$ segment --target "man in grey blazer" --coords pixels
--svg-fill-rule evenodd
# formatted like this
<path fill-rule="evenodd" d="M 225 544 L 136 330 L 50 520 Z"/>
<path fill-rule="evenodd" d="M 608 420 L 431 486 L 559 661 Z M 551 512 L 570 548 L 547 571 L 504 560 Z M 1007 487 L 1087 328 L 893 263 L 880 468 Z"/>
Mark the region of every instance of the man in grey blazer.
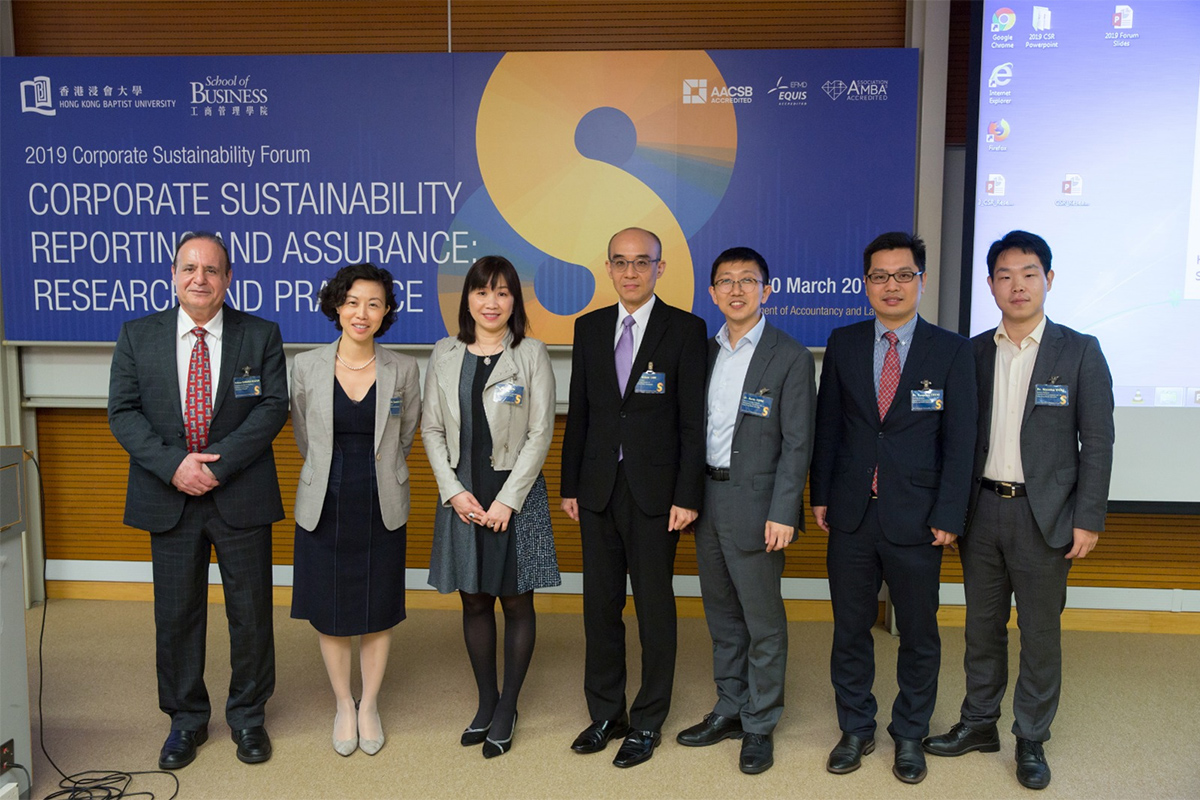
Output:
<path fill-rule="evenodd" d="M 746 774 L 762 773 L 773 765 L 773 731 L 783 711 L 787 648 L 787 617 L 780 591 L 785 548 L 802 528 L 803 493 L 811 455 L 815 416 L 815 374 L 813 357 L 807 349 L 767 322 L 760 307 L 771 294 L 768 265 L 759 253 L 744 246 L 723 251 L 713 263 L 709 292 L 726 321 L 709 344 L 706 420 L 707 478 L 704 505 L 694 531 L 703 602 L 713 645 L 717 703 L 703 721 L 679 733 L 676 741 L 686 746 L 709 746 L 729 737 L 742 739 L 739 768 Z"/>
<path fill-rule="evenodd" d="M 154 586 L 159 704 L 171 718 L 171 732 L 160 752 L 159 768 L 176 769 L 191 763 L 206 738 L 211 708 L 204 676 L 209 555 L 215 547 L 222 577 L 231 642 L 231 675 L 226 714 L 240 761 L 257 764 L 271 758 L 271 743 L 264 726 L 264 708 L 275 683 L 272 613 L 271 523 L 284 517 L 271 444 L 289 414 L 286 367 L 278 325 L 223 305 L 232 278 L 228 252 L 215 233 L 185 235 L 177 247 L 171 271 L 179 307 L 124 323 L 115 348 L 111 369 L 108 407 L 109 427 L 130 458 L 124 523 L 150 532 Z"/>
<path fill-rule="evenodd" d="M 1049 321 L 1044 312 L 1045 297 L 1054 282 L 1050 248 L 1040 236 L 1016 229 L 992 244 L 987 256 L 988 282 L 1002 316 L 1001 325 L 973 338 L 980 408 L 967 536 L 960 542 L 966 603 L 966 693 L 959 722 L 947 733 L 924 740 L 926 752 L 951 757 L 973 751 L 994 752 L 1000 750 L 997 722 L 1008 679 L 1007 624 L 1015 593 L 1021 644 L 1020 668 L 1013 703 L 1018 781 L 1027 788 L 1042 789 L 1051 782 L 1043 747 L 1058 706 L 1061 684 L 1060 616 L 1066 601 L 1067 574 L 1074 560 L 1085 557 L 1095 546 L 1105 522 L 1114 440 L 1112 379 L 1097 339 Z"/>

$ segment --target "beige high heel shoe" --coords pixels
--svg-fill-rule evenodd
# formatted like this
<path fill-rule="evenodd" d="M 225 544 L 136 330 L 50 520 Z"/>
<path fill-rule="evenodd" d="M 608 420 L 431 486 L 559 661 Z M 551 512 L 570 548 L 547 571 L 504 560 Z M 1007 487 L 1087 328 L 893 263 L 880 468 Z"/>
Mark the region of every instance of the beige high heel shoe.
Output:
<path fill-rule="evenodd" d="M 375 715 L 376 723 L 380 731 L 378 739 L 372 739 L 358 738 L 358 748 L 368 755 L 374 755 L 380 751 L 384 745 L 385 739 L 380 718 L 376 710 Z"/>
<path fill-rule="evenodd" d="M 334 731 L 332 739 L 334 750 L 340 755 L 344 757 L 350 756 L 359 746 L 359 739 L 357 735 L 357 717 L 355 718 L 356 726 L 356 733 L 352 738 L 343 740 L 337 738 L 337 732 L 341 716 L 340 712 L 335 716 Z"/>

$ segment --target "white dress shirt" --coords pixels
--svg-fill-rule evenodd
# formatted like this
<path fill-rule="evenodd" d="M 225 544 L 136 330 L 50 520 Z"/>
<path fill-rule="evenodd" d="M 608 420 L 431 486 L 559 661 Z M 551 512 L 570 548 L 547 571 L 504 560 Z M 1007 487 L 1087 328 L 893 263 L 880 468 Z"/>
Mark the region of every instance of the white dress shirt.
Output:
<path fill-rule="evenodd" d="M 727 323 L 722 326 L 715 338 L 718 345 L 718 350 L 708 388 L 706 423 L 706 455 L 708 465 L 719 468 L 728 468 L 731 464 L 733 435 L 740 410 L 742 393 L 748 369 L 757 345 L 765 329 L 765 316 L 760 316 L 758 323 L 748 332 L 740 338 L 735 347 L 730 347 Z"/>
<path fill-rule="evenodd" d="M 1046 324 L 1044 315 L 1039 324 L 1020 344 L 1009 338 L 1002 323 L 997 326 L 994 338 L 997 347 L 994 364 L 994 381 L 988 455 L 985 462 L 983 476 L 992 480 L 1019 483 L 1024 483 L 1023 465 L 1021 460 L 1020 435 L 1030 380 Z"/>
<path fill-rule="evenodd" d="M 176 357 L 181 403 L 181 408 L 186 416 L 188 374 L 192 353 L 197 337 L 191 333 L 196 324 L 180 306 L 177 317 Z M 211 372 L 212 402 L 214 408 L 220 374 L 223 328 L 223 306 L 208 323 L 202 326 L 206 332 L 205 341 L 209 354 Z"/>
<path fill-rule="evenodd" d="M 638 365 L 636 360 L 649 318 L 656 299 L 656 295 L 651 295 L 648 301 L 630 315 L 626 310 L 623 304 L 618 303 L 618 311 L 613 343 L 614 352 L 622 332 L 624 319 L 629 316 L 633 317 L 635 323 L 632 328 L 633 340 L 633 348 L 631 356 L 634 360 L 630 376 L 630 380 L 636 380 L 639 375 L 647 370 L 647 364 Z"/>

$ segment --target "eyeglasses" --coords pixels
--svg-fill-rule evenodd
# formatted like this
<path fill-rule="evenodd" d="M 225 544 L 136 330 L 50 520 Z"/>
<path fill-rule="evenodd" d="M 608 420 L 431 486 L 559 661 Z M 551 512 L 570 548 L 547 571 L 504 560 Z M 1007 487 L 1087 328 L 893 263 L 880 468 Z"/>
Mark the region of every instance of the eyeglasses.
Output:
<path fill-rule="evenodd" d="M 865 278 L 868 282 L 878 285 L 883 285 L 887 283 L 889 279 L 895 279 L 897 283 L 904 284 L 912 282 L 919 275 L 924 274 L 924 271 L 916 272 L 905 270 L 894 273 L 876 272 L 867 274 Z"/>
<path fill-rule="evenodd" d="M 719 279 L 713 283 L 714 288 L 719 292 L 724 293 L 731 293 L 735 285 L 740 286 L 743 291 L 748 292 L 752 291 L 756 285 L 762 283 L 761 279 L 750 277 L 746 277 L 736 280 L 729 278 Z"/>
<path fill-rule="evenodd" d="M 658 263 L 660 259 L 637 258 L 631 261 L 624 259 L 614 259 L 609 262 L 614 269 L 619 272 L 624 272 L 631 264 L 637 272 L 642 273 L 648 272 L 653 264 Z"/>

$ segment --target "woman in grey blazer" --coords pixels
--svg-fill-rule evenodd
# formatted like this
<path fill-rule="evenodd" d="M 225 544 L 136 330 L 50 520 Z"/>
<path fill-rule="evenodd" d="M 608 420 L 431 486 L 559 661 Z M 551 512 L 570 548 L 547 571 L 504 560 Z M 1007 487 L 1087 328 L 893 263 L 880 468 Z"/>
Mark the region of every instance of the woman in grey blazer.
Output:
<path fill-rule="evenodd" d="M 429 583 L 441 592 L 459 591 L 464 610 L 464 637 L 480 695 L 477 712 L 460 739 L 464 746 L 483 744 L 483 755 L 489 759 L 511 749 L 517 714 L 517 698 L 532 656 L 535 638 L 533 589 L 560 584 L 550 520 L 546 483 L 540 472 L 553 436 L 556 397 L 554 377 L 545 344 L 526 336 L 528 326 L 518 276 L 512 264 L 500 256 L 485 256 L 474 263 L 465 276 L 459 311 L 459 333 L 436 343 L 427 369 L 422 437 L 438 485 L 440 500 L 436 513 Z M 505 617 L 504 691 L 497 689 L 495 601 L 499 596 Z"/>
<path fill-rule="evenodd" d="M 397 317 L 392 274 L 369 263 L 343 267 L 320 292 L 321 309 L 342 333 L 334 343 L 297 355 L 293 367 L 292 414 L 294 433 L 304 462 L 297 489 L 294 514 L 296 523 L 292 617 L 309 620 L 318 632 L 321 651 L 337 703 L 333 734 L 334 750 L 346 757 L 357 748 L 373 756 L 385 741 L 376 703 L 389 655 L 391 628 L 405 617 L 406 522 L 409 510 L 409 471 L 405 460 L 412 446 L 421 413 L 418 365 L 412 357 L 391 352 L 375 344 Z M 351 687 L 351 636 L 360 636 L 361 702 L 355 703 Z"/>

